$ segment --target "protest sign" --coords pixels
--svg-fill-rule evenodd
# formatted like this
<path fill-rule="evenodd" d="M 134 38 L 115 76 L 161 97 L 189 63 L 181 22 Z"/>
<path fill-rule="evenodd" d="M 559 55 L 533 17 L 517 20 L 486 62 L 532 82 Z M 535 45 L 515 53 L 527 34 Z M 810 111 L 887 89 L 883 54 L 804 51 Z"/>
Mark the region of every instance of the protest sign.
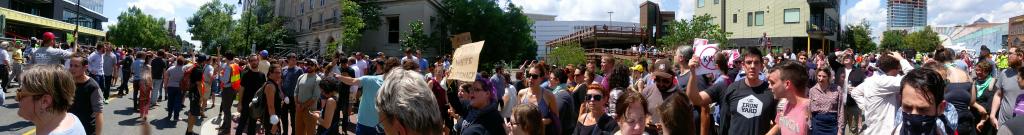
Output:
<path fill-rule="evenodd" d="M 452 67 L 449 77 L 451 79 L 468 82 L 472 82 L 476 80 L 475 79 L 479 63 L 480 53 L 484 45 L 484 41 L 475 42 L 463 45 L 455 50 L 452 61 L 451 69 Z"/>
<path fill-rule="evenodd" d="M 699 65 L 696 71 L 697 75 L 702 75 L 712 73 L 716 75 L 720 74 L 717 66 L 714 62 L 714 57 L 719 50 L 718 48 L 718 44 L 707 44 L 703 45 L 694 45 L 694 52 L 698 55 L 699 61 Z"/>
<path fill-rule="evenodd" d="M 454 36 L 450 38 L 452 45 L 452 47 L 456 49 L 459 48 L 460 48 L 461 45 L 468 44 L 472 42 L 472 38 L 470 32 L 466 32 L 455 35 L 452 35 Z"/>

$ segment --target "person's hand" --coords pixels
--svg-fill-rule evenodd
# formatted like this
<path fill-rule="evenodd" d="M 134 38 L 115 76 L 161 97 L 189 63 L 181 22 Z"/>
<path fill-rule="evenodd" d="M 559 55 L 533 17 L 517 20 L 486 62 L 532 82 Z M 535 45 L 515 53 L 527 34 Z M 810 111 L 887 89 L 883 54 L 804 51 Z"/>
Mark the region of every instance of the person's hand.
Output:
<path fill-rule="evenodd" d="M 981 131 L 985 124 L 986 120 L 984 119 L 983 119 L 979 121 L 977 125 L 976 123 L 976 129 L 978 132 L 982 132 Z"/>
<path fill-rule="evenodd" d="M 892 52 L 890 52 L 890 56 L 894 57 L 898 60 L 902 60 L 904 59 L 903 55 L 898 52 L 894 51 Z"/>
<path fill-rule="evenodd" d="M 698 67 L 700 63 L 700 57 L 698 56 L 693 56 L 688 63 L 687 66 L 692 69 L 693 68 L 698 68 Z"/>
<path fill-rule="evenodd" d="M 316 119 L 321 119 L 320 111 L 314 111 L 310 112 L 311 116 Z"/>

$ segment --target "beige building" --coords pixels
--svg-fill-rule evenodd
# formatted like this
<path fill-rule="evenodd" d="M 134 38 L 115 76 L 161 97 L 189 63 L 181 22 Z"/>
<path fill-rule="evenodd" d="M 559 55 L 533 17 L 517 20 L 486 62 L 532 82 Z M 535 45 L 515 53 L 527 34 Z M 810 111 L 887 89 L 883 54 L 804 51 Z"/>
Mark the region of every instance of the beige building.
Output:
<path fill-rule="evenodd" d="M 283 17 L 288 20 L 285 25 L 288 29 L 295 32 L 295 40 L 299 43 L 288 48 L 293 48 L 304 53 L 313 53 L 326 54 L 327 46 L 330 43 L 341 39 L 342 31 L 340 22 L 341 10 L 338 0 L 275 0 L 276 5 L 275 10 L 277 15 Z M 423 20 L 424 24 L 425 32 L 431 32 L 431 27 L 430 17 L 436 15 L 436 8 L 432 5 L 430 0 L 375 0 L 381 8 L 381 26 L 376 30 L 369 30 L 364 33 L 359 46 L 354 50 L 365 52 L 383 52 L 389 55 L 400 55 L 400 45 L 398 42 L 401 33 L 409 30 L 408 25 L 417 20 Z"/>
<path fill-rule="evenodd" d="M 811 49 L 827 48 L 837 43 L 840 30 L 838 7 L 838 0 L 769 0 L 753 2 L 749 1 L 704 0 L 696 0 L 695 15 L 709 14 L 714 18 L 712 23 L 719 24 L 725 31 L 733 33 L 729 38 L 736 47 L 761 46 L 761 39 L 765 34 L 770 40 L 774 49 L 783 48 L 793 48 L 797 50 L 806 50 L 809 40 Z"/>

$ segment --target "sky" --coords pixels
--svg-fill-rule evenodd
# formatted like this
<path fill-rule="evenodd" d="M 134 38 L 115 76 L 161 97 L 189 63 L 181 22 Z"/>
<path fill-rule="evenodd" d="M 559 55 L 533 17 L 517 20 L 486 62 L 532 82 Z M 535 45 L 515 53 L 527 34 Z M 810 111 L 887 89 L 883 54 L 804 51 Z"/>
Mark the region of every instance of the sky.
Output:
<path fill-rule="evenodd" d="M 498 0 L 501 5 L 513 4 L 523 7 L 524 12 L 540 14 L 557 15 L 556 20 L 565 21 L 606 21 L 610 19 L 614 21 L 639 22 L 639 4 L 647 0 Z M 1024 14 L 1024 0 L 929 0 L 928 11 L 928 24 L 938 26 L 950 26 L 969 23 L 981 18 L 994 22 L 1006 23 L 1009 17 Z M 169 19 L 177 20 L 177 34 L 188 41 L 192 36 L 187 31 L 187 25 L 184 21 L 190 16 L 203 4 L 213 0 L 106 0 L 103 13 L 110 21 L 103 23 L 104 27 L 116 23 L 118 14 L 131 6 L 136 6 L 148 14 Z M 843 24 L 850 24 L 867 23 L 871 25 L 872 35 L 876 40 L 880 40 L 880 36 L 886 25 L 886 0 L 841 0 L 840 8 Z M 663 11 L 675 11 L 677 19 L 690 19 L 694 13 L 696 0 L 649 0 L 660 5 Z M 238 0 L 223 0 L 224 3 L 229 3 L 237 5 Z M 764 0 L 746 0 L 742 2 L 755 2 Z M 199 41 L 189 41 L 195 44 Z M 233 18 L 240 18 L 237 14 Z M 609 12 L 613 12 L 609 17 Z"/>

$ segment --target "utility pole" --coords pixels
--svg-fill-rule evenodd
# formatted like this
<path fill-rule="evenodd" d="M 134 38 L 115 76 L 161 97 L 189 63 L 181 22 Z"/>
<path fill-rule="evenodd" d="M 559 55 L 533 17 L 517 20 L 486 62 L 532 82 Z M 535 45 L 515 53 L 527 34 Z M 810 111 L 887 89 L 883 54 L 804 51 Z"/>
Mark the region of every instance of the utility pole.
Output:
<path fill-rule="evenodd" d="M 615 13 L 613 11 L 609 11 L 607 12 L 609 15 L 609 20 L 607 25 L 611 25 L 612 18 L 612 14 Z"/>

